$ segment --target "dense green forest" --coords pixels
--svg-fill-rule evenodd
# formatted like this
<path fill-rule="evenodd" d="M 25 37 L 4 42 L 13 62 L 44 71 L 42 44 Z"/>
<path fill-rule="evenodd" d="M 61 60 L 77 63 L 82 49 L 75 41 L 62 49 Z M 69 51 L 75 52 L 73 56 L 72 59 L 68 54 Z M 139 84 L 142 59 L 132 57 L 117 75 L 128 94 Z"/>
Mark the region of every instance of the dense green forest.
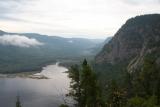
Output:
<path fill-rule="evenodd" d="M 72 66 L 69 70 L 69 78 L 71 78 L 70 89 L 71 87 L 70 93 L 66 96 L 68 96 L 72 97 L 75 101 L 75 107 L 160 107 L 160 75 L 159 68 L 152 59 L 148 58 L 145 58 L 145 62 L 142 67 L 141 71 L 137 71 L 133 73 L 125 72 L 125 77 L 121 78 L 123 82 L 120 83 L 119 81 L 113 79 L 107 82 L 105 85 L 101 86 L 99 79 L 100 77 L 97 76 L 95 71 L 93 71 L 92 67 L 88 64 L 86 60 L 85 59 L 81 66 L 76 65 Z M 67 107 L 67 105 L 63 104 L 62 103 L 61 107 Z M 107 80 L 107 78 L 103 81 L 103 82 Z"/>

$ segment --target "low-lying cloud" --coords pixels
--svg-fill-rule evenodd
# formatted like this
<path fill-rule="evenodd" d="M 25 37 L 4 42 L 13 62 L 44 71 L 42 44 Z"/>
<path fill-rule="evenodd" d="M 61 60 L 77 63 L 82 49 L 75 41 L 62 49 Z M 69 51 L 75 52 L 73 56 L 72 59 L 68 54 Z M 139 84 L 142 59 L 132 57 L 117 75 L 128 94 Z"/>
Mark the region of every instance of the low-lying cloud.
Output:
<path fill-rule="evenodd" d="M 5 45 L 9 45 L 21 47 L 26 47 L 26 48 L 34 46 L 39 46 L 44 44 L 42 43 L 37 40 L 33 38 L 29 38 L 25 36 L 15 35 L 2 35 L 4 36 L 0 36 L 0 44 Z"/>

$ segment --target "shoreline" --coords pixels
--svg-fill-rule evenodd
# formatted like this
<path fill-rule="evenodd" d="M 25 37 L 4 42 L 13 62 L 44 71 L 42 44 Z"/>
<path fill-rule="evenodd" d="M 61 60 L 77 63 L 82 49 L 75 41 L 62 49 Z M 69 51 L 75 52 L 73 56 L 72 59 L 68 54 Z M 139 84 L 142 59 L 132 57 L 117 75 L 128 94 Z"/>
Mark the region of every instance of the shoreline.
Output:
<path fill-rule="evenodd" d="M 41 68 L 37 70 L 30 71 L 26 71 L 13 73 L 0 73 L 0 78 L 17 78 L 15 77 L 23 78 L 38 79 L 51 79 L 43 75 L 38 75 L 40 76 L 34 75 L 34 74 L 42 72 L 43 68 L 49 65 L 57 65 L 61 67 L 64 67 L 68 69 L 69 67 L 70 66 L 66 66 L 66 63 L 60 62 L 54 62 L 50 63 L 47 63 L 43 65 L 45 66 L 41 66 Z M 67 73 L 67 71 L 63 72 L 66 73 Z"/>
<path fill-rule="evenodd" d="M 43 68 L 49 65 L 52 65 L 57 64 L 61 67 L 65 67 L 65 68 L 69 69 L 71 65 L 77 64 L 80 63 L 76 60 L 70 59 L 58 59 L 56 60 L 47 62 L 40 65 L 36 68 L 32 68 L 29 70 L 18 70 L 14 72 L 12 72 L 0 73 L 0 78 L 17 78 L 15 77 L 23 78 L 38 79 L 51 79 L 43 75 L 37 76 L 33 74 L 40 73 L 43 69 Z M 66 70 L 64 73 L 68 73 Z"/>

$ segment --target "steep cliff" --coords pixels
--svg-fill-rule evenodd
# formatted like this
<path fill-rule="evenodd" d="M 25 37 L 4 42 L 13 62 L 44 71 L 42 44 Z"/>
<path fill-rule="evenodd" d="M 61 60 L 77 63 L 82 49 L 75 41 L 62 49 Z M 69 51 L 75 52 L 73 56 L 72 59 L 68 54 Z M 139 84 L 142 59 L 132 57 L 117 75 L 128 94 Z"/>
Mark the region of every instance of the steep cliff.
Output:
<path fill-rule="evenodd" d="M 128 20 L 118 31 L 114 36 L 110 42 L 104 46 L 101 52 L 97 55 L 95 59 L 96 65 L 107 65 L 109 64 L 110 66 L 119 65 L 123 64 L 126 69 L 130 72 L 132 72 L 138 69 L 140 69 L 144 61 L 144 58 L 148 57 L 156 62 L 156 64 L 160 65 L 160 14 L 151 14 L 149 15 L 144 15 L 135 17 Z M 122 66 L 118 67 L 121 68 L 121 67 Z"/>

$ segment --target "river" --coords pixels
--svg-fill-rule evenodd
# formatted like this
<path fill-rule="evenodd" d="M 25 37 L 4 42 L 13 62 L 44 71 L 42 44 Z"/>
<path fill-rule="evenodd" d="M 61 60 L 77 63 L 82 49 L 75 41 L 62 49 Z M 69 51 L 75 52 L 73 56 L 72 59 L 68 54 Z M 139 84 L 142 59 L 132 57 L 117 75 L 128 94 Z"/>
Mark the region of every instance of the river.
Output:
<path fill-rule="evenodd" d="M 9 77 L 1 78 L 0 79 L 0 107 L 15 107 L 16 97 L 17 95 L 20 96 L 20 100 L 22 104 L 22 107 L 58 107 L 59 104 L 64 103 L 64 101 L 68 100 L 69 99 L 65 97 L 65 94 L 68 93 L 69 85 L 69 78 L 67 77 L 67 73 L 63 73 L 68 70 L 67 69 L 67 68 L 60 66 L 59 67 L 58 63 L 51 65 L 47 65 L 47 66 L 42 68 L 44 69 L 39 73 L 32 75 L 35 76 L 44 76 L 50 79 L 42 79 L 18 77 L 8 78 Z"/>

